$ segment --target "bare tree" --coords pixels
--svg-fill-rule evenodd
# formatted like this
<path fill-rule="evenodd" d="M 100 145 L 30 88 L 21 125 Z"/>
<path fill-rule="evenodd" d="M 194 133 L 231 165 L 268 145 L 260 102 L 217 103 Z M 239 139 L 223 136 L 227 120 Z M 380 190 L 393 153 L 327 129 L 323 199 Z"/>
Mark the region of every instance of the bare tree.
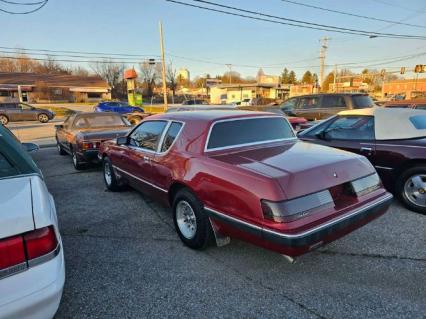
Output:
<path fill-rule="evenodd" d="M 175 95 L 177 86 L 177 71 L 173 67 L 171 62 L 167 67 L 166 73 L 166 77 L 169 88 L 172 90 L 173 97 Z"/>
<path fill-rule="evenodd" d="M 83 67 L 79 66 L 72 68 L 71 71 L 72 75 L 81 76 L 89 76 L 89 71 Z"/>
<path fill-rule="evenodd" d="M 157 63 L 153 64 L 149 62 L 144 62 L 140 65 L 141 77 L 144 85 L 146 89 L 148 97 L 149 96 L 153 96 L 153 91 L 156 83 L 159 78 L 161 66 L 161 64 Z"/>
<path fill-rule="evenodd" d="M 115 63 L 109 60 L 105 60 L 103 61 L 95 62 L 89 65 L 95 73 L 102 78 L 108 83 L 111 88 L 111 94 L 113 98 L 117 98 L 119 94 L 118 89 L 125 67 L 123 63 Z"/>

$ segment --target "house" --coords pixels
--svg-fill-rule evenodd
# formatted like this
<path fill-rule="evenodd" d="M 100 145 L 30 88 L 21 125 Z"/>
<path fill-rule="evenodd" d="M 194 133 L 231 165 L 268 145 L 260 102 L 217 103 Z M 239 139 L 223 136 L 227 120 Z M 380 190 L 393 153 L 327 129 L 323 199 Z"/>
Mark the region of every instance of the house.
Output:
<path fill-rule="evenodd" d="M 66 102 L 93 102 L 111 99 L 111 89 L 107 82 L 97 76 L 78 76 L 62 74 L 48 74 L 26 73 L 12 73 L 0 72 L 0 101 L 19 101 L 33 103 Z"/>
<path fill-rule="evenodd" d="M 408 79 L 392 81 L 383 83 L 382 92 L 383 97 L 390 95 L 403 95 L 406 99 L 410 99 L 414 97 L 420 93 L 426 93 L 426 78 L 421 78 L 417 79 Z"/>
<path fill-rule="evenodd" d="M 288 86 L 284 85 L 276 84 L 245 83 L 245 84 L 238 83 L 234 84 L 225 84 L 214 86 L 210 88 L 210 104 L 227 104 L 240 102 L 247 99 L 251 99 L 260 98 L 268 100 L 284 100 L 288 96 L 289 90 Z"/>

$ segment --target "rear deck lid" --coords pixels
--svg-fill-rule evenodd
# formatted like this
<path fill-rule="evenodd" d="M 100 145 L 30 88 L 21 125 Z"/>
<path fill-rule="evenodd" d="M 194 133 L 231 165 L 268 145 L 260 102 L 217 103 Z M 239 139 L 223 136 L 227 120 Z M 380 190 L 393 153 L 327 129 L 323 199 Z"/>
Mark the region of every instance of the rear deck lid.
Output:
<path fill-rule="evenodd" d="M 0 179 L 0 239 L 29 231 L 34 229 L 34 223 L 32 209 L 32 197 L 30 177 L 23 177 Z"/>

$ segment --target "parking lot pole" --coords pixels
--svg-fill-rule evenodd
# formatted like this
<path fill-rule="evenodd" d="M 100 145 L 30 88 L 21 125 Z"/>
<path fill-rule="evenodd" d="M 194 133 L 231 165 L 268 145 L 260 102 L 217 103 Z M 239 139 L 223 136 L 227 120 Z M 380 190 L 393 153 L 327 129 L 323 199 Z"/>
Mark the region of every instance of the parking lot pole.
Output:
<path fill-rule="evenodd" d="M 162 23 L 160 20 L 159 24 L 160 34 L 160 42 L 162 61 L 162 77 L 163 87 L 164 107 L 164 111 L 167 111 L 168 107 L 167 91 L 166 76 L 166 71 L 165 58 L 164 47 L 163 30 Z"/>

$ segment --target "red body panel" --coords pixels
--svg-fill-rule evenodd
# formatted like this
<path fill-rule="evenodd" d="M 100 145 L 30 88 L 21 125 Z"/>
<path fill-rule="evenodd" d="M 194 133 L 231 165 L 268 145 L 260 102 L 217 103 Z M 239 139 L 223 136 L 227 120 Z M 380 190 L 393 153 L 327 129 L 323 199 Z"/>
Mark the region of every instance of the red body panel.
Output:
<path fill-rule="evenodd" d="M 285 254 L 295 256 L 305 253 L 313 248 L 311 244 L 293 246 L 291 239 L 288 244 L 278 244 L 268 239 L 262 230 L 269 230 L 284 234 L 295 234 L 312 230 L 338 218 L 387 194 L 383 188 L 360 198 L 353 198 L 347 201 L 336 201 L 335 207 L 326 209 L 289 223 L 277 223 L 264 218 L 260 200 L 281 201 L 288 200 L 337 186 L 376 172 L 371 164 L 361 156 L 325 147 L 302 142 L 295 138 L 287 141 L 208 152 L 204 150 L 210 127 L 215 121 L 230 118 L 272 116 L 268 113 L 238 112 L 220 112 L 210 111 L 205 113 L 193 112 L 182 112 L 151 116 L 150 121 L 158 119 L 185 122 L 183 130 L 169 151 L 164 154 L 140 151 L 135 152 L 132 148 L 126 145 L 118 145 L 113 141 L 103 143 L 100 150 L 101 155 L 109 157 L 116 169 L 118 176 L 124 178 L 137 188 L 165 201 L 169 201 L 169 192 L 175 183 L 184 185 L 193 191 L 208 212 L 221 212 L 225 219 L 210 215 L 218 230 L 225 235 L 241 238 L 257 245 Z M 358 227 L 385 212 L 390 203 L 386 203 L 380 210 L 373 215 L 355 221 L 326 234 L 319 234 L 320 240 L 315 239 L 320 244 L 331 241 Z M 243 229 L 229 222 L 226 218 L 237 220 L 240 226 L 249 225 L 249 229 Z M 144 156 L 152 157 L 148 164 L 142 160 Z"/>

